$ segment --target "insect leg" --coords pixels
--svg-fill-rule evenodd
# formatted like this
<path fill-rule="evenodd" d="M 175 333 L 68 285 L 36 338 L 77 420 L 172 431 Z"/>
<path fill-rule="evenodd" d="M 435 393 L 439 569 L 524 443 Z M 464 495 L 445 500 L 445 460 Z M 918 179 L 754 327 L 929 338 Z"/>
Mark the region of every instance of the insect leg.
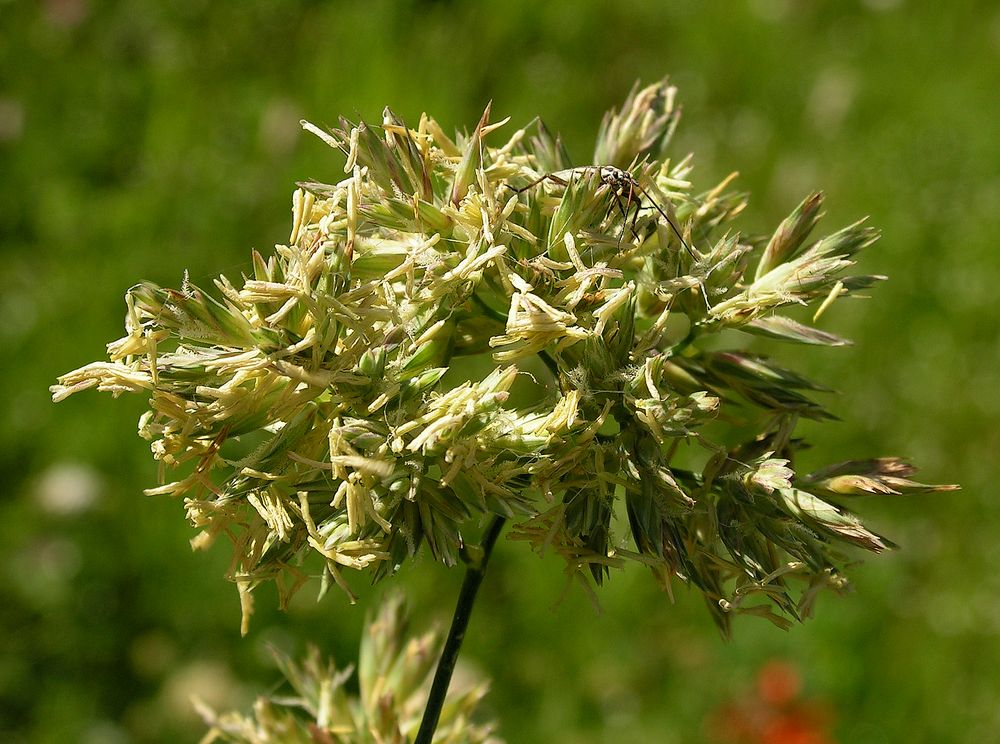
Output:
<path fill-rule="evenodd" d="M 613 203 L 609 206 L 608 215 L 616 205 L 621 214 L 623 222 L 618 241 L 618 250 L 620 251 L 623 239 L 628 223 L 628 212 L 631 207 L 631 197 L 627 204 L 623 206 L 621 194 L 616 191 L 612 192 Z"/>
<path fill-rule="evenodd" d="M 511 186 L 510 184 L 505 184 L 508 188 L 517 193 L 522 193 L 531 189 L 543 182 L 547 180 L 558 185 L 564 186 L 569 185 L 567 181 L 552 174 L 545 174 L 526 185 L 520 188 Z"/>
<path fill-rule="evenodd" d="M 631 223 L 629 229 L 636 241 L 640 241 L 640 237 L 636 230 L 636 226 L 640 210 L 640 203 L 636 200 Z M 628 209 L 632 206 L 635 193 L 636 184 L 633 182 L 629 183 L 628 201 L 626 211 L 626 220 Z"/>

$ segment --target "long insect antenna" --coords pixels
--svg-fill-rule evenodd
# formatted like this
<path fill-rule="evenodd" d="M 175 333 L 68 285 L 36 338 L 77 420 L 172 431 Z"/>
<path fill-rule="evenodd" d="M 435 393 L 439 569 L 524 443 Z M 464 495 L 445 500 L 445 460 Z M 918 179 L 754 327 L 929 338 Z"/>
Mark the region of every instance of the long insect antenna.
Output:
<path fill-rule="evenodd" d="M 642 186 L 637 183 L 634 185 L 639 191 L 666 221 L 683 246 L 690 256 L 694 257 L 694 253 L 692 249 L 685 239 L 675 223 L 662 207 L 658 204 Z"/>

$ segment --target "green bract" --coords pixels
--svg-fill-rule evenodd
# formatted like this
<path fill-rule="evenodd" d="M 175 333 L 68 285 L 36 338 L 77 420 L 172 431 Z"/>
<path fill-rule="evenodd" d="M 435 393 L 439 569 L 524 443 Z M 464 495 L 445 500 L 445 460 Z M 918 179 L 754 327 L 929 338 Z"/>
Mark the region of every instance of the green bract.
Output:
<path fill-rule="evenodd" d="M 818 587 L 843 588 L 841 547 L 851 545 L 878 552 L 890 545 L 839 505 L 854 494 L 941 490 L 909 481 L 910 467 L 895 459 L 844 463 L 807 477 L 794 472 L 796 420 L 831 417 L 811 396 L 824 388 L 756 353 L 718 349 L 738 332 L 801 344 L 844 345 L 845 340 L 778 313 L 787 307 L 828 304 L 882 278 L 844 275 L 856 253 L 877 239 L 875 231 L 858 223 L 810 243 L 823 197 L 810 194 L 768 240 L 747 239 L 727 226 L 747 205 L 725 182 L 703 194 L 691 191 L 689 157 L 674 162 L 663 155 L 677 121 L 674 89 L 663 82 L 634 92 L 602 125 L 594 166 L 576 167 L 541 123 L 503 138 L 487 112 L 472 133 L 452 140 L 426 115 L 412 130 L 387 109 L 380 127 L 344 122 L 329 133 L 304 125 L 346 156 L 345 179 L 332 185 L 307 182 L 294 193 L 292 234 L 267 257 L 253 253 L 253 272 L 236 285 L 220 277 L 213 296 L 185 281 L 178 291 L 143 283 L 127 292 L 126 337 L 109 345 L 110 363 L 94 363 L 62 377 L 52 391 L 56 400 L 86 388 L 151 395 L 139 428 L 162 467 L 165 483 L 149 492 L 183 496 L 199 547 L 224 534 L 235 546 L 232 570 L 249 616 L 251 591 L 264 580 L 276 579 L 283 603 L 308 575 L 310 554 L 321 557 L 323 577 L 345 587 L 344 566 L 385 577 L 424 544 L 436 559 L 452 565 L 460 558 L 464 535 L 491 512 L 514 519 L 513 537 L 564 556 L 571 571 L 600 583 L 609 568 L 631 560 L 646 565 L 666 588 L 675 577 L 700 589 L 723 631 L 736 611 L 762 614 L 779 623 L 807 614 Z M 479 358 L 491 358 L 493 371 L 478 376 Z"/>

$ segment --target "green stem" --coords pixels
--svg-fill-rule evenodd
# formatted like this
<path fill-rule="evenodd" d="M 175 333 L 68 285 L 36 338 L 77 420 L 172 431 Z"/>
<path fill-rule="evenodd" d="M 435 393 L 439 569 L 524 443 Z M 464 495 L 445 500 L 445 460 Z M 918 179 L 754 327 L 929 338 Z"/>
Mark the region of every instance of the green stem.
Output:
<path fill-rule="evenodd" d="M 546 350 L 541 350 L 537 354 L 549 370 L 558 386 L 562 388 L 560 373 L 558 364 L 554 358 Z"/>
<path fill-rule="evenodd" d="M 690 327 L 686 337 L 669 349 L 669 351 L 671 356 L 679 356 L 695 339 L 698 335 L 699 325 L 693 322 Z"/>
<path fill-rule="evenodd" d="M 473 293 L 471 297 L 474 303 L 480 307 L 487 316 L 506 324 L 507 320 L 507 317 L 487 304 L 478 294 Z"/>
<path fill-rule="evenodd" d="M 551 373 L 556 384 L 562 389 L 560 373 L 558 364 L 554 358 L 545 350 L 541 350 L 537 354 Z M 507 318 L 498 311 L 489 306 L 478 294 L 472 293 L 472 300 L 487 316 L 506 324 Z"/>
<path fill-rule="evenodd" d="M 470 618 L 476 596 L 483 579 L 492 550 L 505 523 L 505 517 L 495 516 L 487 528 L 480 546 L 481 554 L 479 558 L 470 564 L 461 588 L 452 622 L 435 674 L 421 723 L 414 744 L 431 744 L 441 713 L 448 689 Z"/>

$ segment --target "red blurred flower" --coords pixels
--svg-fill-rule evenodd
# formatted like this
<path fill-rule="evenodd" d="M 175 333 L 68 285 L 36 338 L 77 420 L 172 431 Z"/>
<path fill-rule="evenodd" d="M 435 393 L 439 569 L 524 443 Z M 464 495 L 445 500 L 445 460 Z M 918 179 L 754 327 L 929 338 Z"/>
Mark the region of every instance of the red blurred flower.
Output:
<path fill-rule="evenodd" d="M 830 731 L 830 717 L 827 706 L 801 697 L 801 676 L 793 665 L 782 661 L 771 661 L 758 671 L 754 687 L 739 700 L 724 705 L 712 718 L 711 730 L 717 741 L 729 744 L 835 744 Z"/>

